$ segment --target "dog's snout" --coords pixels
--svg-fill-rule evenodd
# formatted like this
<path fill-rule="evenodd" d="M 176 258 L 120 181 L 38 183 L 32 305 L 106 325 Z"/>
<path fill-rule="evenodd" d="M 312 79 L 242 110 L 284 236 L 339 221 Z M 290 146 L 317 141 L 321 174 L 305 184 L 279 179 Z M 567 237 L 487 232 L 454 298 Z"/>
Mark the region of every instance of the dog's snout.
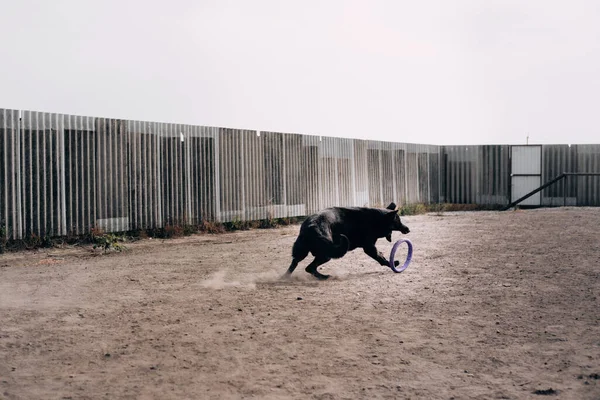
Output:
<path fill-rule="evenodd" d="M 404 226 L 402 230 L 401 229 L 402 233 L 407 234 L 411 231 L 410 230 L 408 227 Z"/>

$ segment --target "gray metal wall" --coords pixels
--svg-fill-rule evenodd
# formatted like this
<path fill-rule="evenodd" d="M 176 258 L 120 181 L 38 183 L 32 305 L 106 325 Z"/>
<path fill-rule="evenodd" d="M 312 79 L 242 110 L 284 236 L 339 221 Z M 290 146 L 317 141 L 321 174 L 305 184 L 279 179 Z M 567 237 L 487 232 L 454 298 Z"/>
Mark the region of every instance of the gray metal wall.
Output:
<path fill-rule="evenodd" d="M 5 227 L 7 237 L 16 239 L 31 235 L 53 236 L 86 234 L 96 227 L 106 231 L 125 231 L 213 221 L 253 220 L 307 215 L 329 206 L 385 206 L 393 200 L 399 205 L 418 203 L 455 203 L 508 204 L 510 197 L 510 146 L 437 146 L 339 138 L 297 134 L 124 120 L 0 109 L 0 226 Z M 543 182 L 563 172 L 600 172 L 600 145 L 570 146 L 543 146 Z M 543 191 L 543 204 L 561 204 L 565 193 L 569 205 L 600 205 L 599 178 L 572 177 L 565 187 L 553 186 Z"/>
<path fill-rule="evenodd" d="M 441 202 L 463 204 L 484 204 L 488 205 L 503 204 L 508 204 L 510 199 L 510 145 L 488 145 L 486 146 L 446 146 L 441 148 L 442 158 L 442 164 L 440 169 L 441 185 Z"/>
<path fill-rule="evenodd" d="M 543 146 L 543 182 L 549 181 L 564 172 L 571 173 L 600 173 L 600 145 L 587 144 L 585 145 L 549 145 Z M 543 190 L 542 195 L 542 205 L 557 205 L 600 206 L 600 177 L 570 176 L 564 180 Z"/>
<path fill-rule="evenodd" d="M 199 223 L 205 221 L 253 220 L 307 215 L 329 206 L 384 206 L 393 201 L 398 203 L 439 201 L 439 147 L 271 132 L 195 126 L 0 109 L 0 220 L 9 238 L 16 239 L 32 235 L 53 236 L 85 234 L 96 228 L 109 232 Z"/>
<path fill-rule="evenodd" d="M 577 205 L 584 206 L 600 206 L 600 177 L 581 177 L 570 177 L 569 180 L 575 180 Z M 577 172 L 581 172 L 600 173 L 600 145 L 577 145 Z"/>
<path fill-rule="evenodd" d="M 15 110 L 8 110 L 0 109 L 0 230 L 4 231 L 4 235 L 10 238 L 15 237 L 20 237 L 23 227 L 22 219 L 23 213 L 21 194 L 21 139 L 19 117 L 19 112 Z"/>

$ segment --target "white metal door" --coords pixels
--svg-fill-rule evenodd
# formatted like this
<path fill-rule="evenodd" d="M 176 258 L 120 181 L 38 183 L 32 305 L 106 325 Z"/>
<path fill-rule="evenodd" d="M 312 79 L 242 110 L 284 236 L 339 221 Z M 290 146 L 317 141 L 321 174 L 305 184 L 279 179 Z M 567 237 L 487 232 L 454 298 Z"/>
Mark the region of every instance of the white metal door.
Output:
<path fill-rule="evenodd" d="M 523 145 L 521 146 L 512 146 L 511 159 L 511 202 L 516 200 L 541 186 L 542 162 L 542 145 Z M 519 204 L 526 205 L 537 206 L 541 205 L 541 193 L 540 191 Z"/>

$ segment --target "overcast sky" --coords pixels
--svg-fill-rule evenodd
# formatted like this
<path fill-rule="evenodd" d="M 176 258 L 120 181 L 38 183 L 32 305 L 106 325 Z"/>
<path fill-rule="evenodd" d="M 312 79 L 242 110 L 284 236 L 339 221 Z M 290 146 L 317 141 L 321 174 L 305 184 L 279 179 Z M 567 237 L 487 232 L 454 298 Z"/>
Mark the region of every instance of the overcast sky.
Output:
<path fill-rule="evenodd" d="M 527 134 L 531 143 L 600 143 L 600 0 L 432 0 L 428 1 L 256 0 L 137 1 L 129 0 L 3 0 L 0 11 L 0 107 L 133 119 L 417 143 L 454 144 L 525 143 Z"/>

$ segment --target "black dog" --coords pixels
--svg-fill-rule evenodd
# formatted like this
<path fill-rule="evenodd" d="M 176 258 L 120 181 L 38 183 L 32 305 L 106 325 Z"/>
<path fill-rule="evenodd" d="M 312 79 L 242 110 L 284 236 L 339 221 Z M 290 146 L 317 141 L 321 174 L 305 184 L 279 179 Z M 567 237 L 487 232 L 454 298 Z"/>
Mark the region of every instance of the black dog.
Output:
<path fill-rule="evenodd" d="M 350 208 L 335 207 L 326 209 L 319 213 L 308 217 L 301 226 L 299 235 L 294 244 L 292 252 L 293 261 L 284 276 L 289 276 L 301 261 L 307 257 L 310 251 L 315 258 L 304 270 L 319 279 L 326 279 L 330 276 L 318 272 L 316 268 L 334 258 L 341 258 L 349 251 L 359 248 L 363 248 L 364 252 L 382 265 L 387 266 L 389 261 L 377 250 L 375 244 L 378 239 L 384 237 L 391 242 L 392 231 L 399 231 L 405 234 L 410 232 L 409 228 L 402 223 L 393 202 L 385 209 L 360 207 Z M 399 265 L 398 260 L 394 264 Z"/>

